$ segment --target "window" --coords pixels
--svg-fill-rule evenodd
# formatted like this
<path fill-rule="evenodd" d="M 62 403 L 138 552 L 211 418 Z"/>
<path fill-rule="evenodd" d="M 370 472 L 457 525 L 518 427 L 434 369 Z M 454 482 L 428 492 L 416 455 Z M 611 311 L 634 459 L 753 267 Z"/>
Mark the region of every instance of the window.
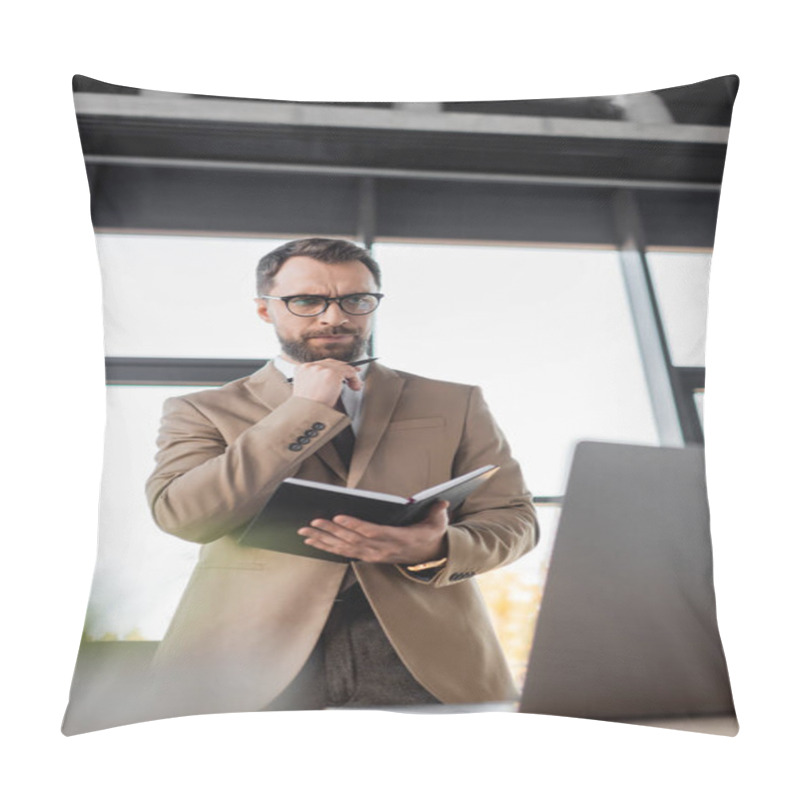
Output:
<path fill-rule="evenodd" d="M 168 397 L 194 391 L 198 387 L 160 386 L 108 386 L 107 391 L 107 415 L 103 477 L 99 522 L 101 532 L 97 561 L 85 629 L 86 637 L 93 640 L 122 639 L 161 640 L 196 560 L 197 546 L 164 533 L 157 528 L 150 515 L 144 492 L 145 481 L 154 467 L 155 443 L 163 402 Z"/>
<path fill-rule="evenodd" d="M 666 334 L 672 363 L 682 367 L 700 367 L 705 365 L 705 341 L 710 265 L 710 254 L 697 252 L 682 252 L 648 251 L 647 258 Z"/>
<path fill-rule="evenodd" d="M 258 319 L 255 312 L 255 267 L 260 257 L 286 241 L 281 239 L 113 234 L 99 234 L 97 238 L 99 255 L 103 268 L 103 287 L 105 314 L 106 354 L 113 357 L 143 357 L 264 359 L 276 350 L 277 343 L 271 328 Z"/>

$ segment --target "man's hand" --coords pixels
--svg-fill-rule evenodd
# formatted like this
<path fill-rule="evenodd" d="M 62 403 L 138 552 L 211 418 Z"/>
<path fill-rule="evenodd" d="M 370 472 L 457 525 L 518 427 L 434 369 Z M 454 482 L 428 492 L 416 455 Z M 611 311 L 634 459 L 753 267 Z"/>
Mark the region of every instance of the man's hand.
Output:
<path fill-rule="evenodd" d="M 359 368 L 351 366 L 345 362 L 334 359 L 325 359 L 297 365 L 293 379 L 293 395 L 317 401 L 334 408 L 341 393 L 342 387 L 345 383 L 353 390 L 358 391 L 364 386 L 359 376 Z"/>
<path fill-rule="evenodd" d="M 400 527 L 379 525 L 345 516 L 337 516 L 330 520 L 314 519 L 309 527 L 301 528 L 297 533 L 305 538 L 306 544 L 328 552 L 366 562 L 413 565 L 441 558 L 446 555 L 444 537 L 448 522 L 447 509 L 449 503 L 440 500 L 431 509 L 427 517 L 419 523 Z"/>

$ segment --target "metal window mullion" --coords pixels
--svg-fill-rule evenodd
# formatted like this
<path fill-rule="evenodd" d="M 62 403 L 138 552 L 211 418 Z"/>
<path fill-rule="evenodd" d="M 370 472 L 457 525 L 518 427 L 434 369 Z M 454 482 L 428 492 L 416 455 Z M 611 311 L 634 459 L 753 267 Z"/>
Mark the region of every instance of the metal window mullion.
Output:
<path fill-rule="evenodd" d="M 375 177 L 362 177 L 359 181 L 357 218 L 356 225 L 357 234 L 365 249 L 371 254 L 377 231 L 377 195 Z M 375 356 L 375 334 L 376 322 L 374 326 L 372 335 L 367 343 L 366 354 L 370 357 Z"/>
<path fill-rule="evenodd" d="M 697 390 L 705 390 L 705 367 L 674 367 L 679 379 L 683 401 L 686 406 L 684 428 L 687 443 L 704 444 L 704 432 L 694 395 Z"/>
<path fill-rule="evenodd" d="M 222 384 L 251 374 L 265 364 L 265 360 L 235 359 L 106 357 L 106 385 L 184 385 L 213 386 Z"/>
<path fill-rule="evenodd" d="M 647 263 L 645 241 L 635 197 L 628 189 L 615 192 L 613 206 L 615 227 L 617 232 L 622 274 L 625 285 L 656 426 L 661 445 L 679 447 L 686 443 L 679 407 L 679 393 L 676 386 L 677 376 L 672 368 L 667 341 Z"/>

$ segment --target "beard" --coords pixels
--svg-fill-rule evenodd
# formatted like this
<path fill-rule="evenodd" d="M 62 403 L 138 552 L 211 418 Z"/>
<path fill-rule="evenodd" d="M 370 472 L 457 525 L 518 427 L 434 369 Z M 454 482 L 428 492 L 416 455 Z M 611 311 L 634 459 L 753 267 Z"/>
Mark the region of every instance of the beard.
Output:
<path fill-rule="evenodd" d="M 288 339 L 277 334 L 278 339 L 285 354 L 298 363 L 306 363 L 330 358 L 346 362 L 357 360 L 363 355 L 366 350 L 367 340 L 356 331 L 345 326 L 338 326 L 326 330 L 306 333 L 298 339 Z M 325 334 L 334 335 L 349 334 L 355 337 L 349 342 L 318 344 L 314 343 L 313 338 Z"/>

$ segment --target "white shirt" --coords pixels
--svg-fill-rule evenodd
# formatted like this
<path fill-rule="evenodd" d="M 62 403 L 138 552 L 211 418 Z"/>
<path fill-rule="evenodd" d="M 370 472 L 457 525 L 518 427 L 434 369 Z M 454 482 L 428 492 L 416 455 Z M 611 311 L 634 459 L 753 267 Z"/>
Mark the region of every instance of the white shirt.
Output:
<path fill-rule="evenodd" d="M 364 390 L 355 391 L 345 384 L 342 390 L 341 396 L 344 407 L 351 420 L 351 425 L 357 437 L 361 420 Z M 275 367 L 288 379 L 293 379 L 295 370 L 297 365 L 288 361 L 281 356 L 276 356 L 273 360 Z M 370 364 L 361 365 L 359 375 L 363 382 Z"/>

